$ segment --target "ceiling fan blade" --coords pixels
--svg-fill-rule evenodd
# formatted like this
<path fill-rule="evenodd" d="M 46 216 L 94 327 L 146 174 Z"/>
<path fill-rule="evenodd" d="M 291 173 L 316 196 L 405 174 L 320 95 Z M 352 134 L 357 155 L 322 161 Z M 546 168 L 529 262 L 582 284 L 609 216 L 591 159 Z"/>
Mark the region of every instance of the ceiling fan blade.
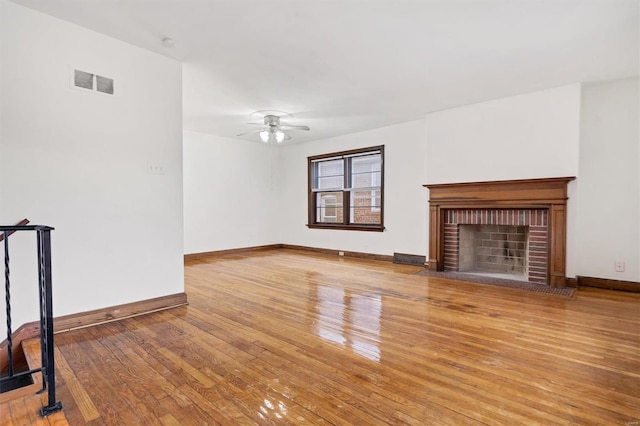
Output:
<path fill-rule="evenodd" d="M 254 130 L 246 132 L 239 134 L 235 135 L 238 136 L 245 136 L 245 135 L 258 133 L 266 129 L 262 128 L 260 129 Z"/>
<path fill-rule="evenodd" d="M 276 140 L 277 143 L 281 143 L 288 140 L 291 140 L 292 138 L 291 136 L 283 132 L 284 133 L 284 137 L 283 141 L 278 141 Z"/>
<path fill-rule="evenodd" d="M 290 124 L 281 122 L 279 127 L 282 129 L 289 130 L 303 130 L 308 131 L 311 129 L 307 126 L 292 125 Z"/>

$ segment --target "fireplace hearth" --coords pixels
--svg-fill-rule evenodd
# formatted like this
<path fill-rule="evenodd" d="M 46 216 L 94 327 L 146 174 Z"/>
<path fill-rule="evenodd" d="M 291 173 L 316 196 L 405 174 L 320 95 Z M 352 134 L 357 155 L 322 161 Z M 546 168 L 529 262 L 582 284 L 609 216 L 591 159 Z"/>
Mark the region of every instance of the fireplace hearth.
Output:
<path fill-rule="evenodd" d="M 428 269 L 437 271 L 474 272 L 489 274 L 512 274 L 520 279 L 536 283 L 545 283 L 555 287 L 565 287 L 567 183 L 574 177 L 448 184 L 423 185 L 430 189 L 429 250 Z"/>

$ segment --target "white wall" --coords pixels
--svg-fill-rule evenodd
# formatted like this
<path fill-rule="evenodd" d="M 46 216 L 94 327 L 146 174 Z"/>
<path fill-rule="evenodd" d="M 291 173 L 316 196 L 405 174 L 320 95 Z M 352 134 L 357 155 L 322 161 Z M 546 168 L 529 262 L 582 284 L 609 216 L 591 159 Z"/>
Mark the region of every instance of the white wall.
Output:
<path fill-rule="evenodd" d="M 584 85 L 582 96 L 580 162 L 579 209 L 577 240 L 578 244 L 578 275 L 634 281 L 640 281 L 640 180 L 639 87 L 638 78 Z M 624 272 L 615 272 L 614 263 L 617 259 L 626 263 Z"/>
<path fill-rule="evenodd" d="M 280 149 L 278 184 L 280 194 L 279 209 L 280 225 L 283 243 L 331 249 L 389 255 L 395 252 L 422 255 L 426 255 L 425 237 L 427 230 L 427 190 L 422 187 L 424 183 L 424 121 L 420 120 L 394 126 L 301 144 L 291 144 Z M 307 228 L 307 157 L 327 153 L 372 146 L 385 145 L 385 189 L 384 232 L 369 232 Z"/>
<path fill-rule="evenodd" d="M 427 183 L 445 183 L 578 176 L 578 162 L 580 119 L 580 84 L 576 84 L 535 92 L 433 113 L 426 117 L 427 136 L 426 179 Z M 569 183 L 567 213 L 567 276 L 572 277 L 576 275 L 576 236 L 578 180 Z"/>
<path fill-rule="evenodd" d="M 172 60 L 6 1 L 0 0 L 5 9 L 1 24 L 3 52 L 0 94 L 3 114 L 0 124 L 0 179 L 3 184 L 0 219 L 3 224 L 12 224 L 26 217 L 34 223 L 53 226 L 53 262 L 54 312 L 57 316 L 183 292 L 181 64 Z M 15 326 L 37 319 L 37 309 L 28 306 L 36 301 L 36 283 L 27 280 L 35 275 L 33 235 L 12 237 L 13 312 Z M 115 78 L 116 97 L 69 88 L 69 65 Z M 147 174 L 147 162 L 164 166 L 166 175 Z"/>
<path fill-rule="evenodd" d="M 201 133 L 186 131 L 184 135 L 184 247 L 185 253 L 195 253 L 280 243 L 278 227 L 274 220 L 274 209 L 278 207 L 278 192 L 272 174 L 276 167 L 278 147 L 257 142 L 226 138 Z"/>
<path fill-rule="evenodd" d="M 580 113 L 580 85 L 576 84 L 558 88 L 515 96 L 433 113 L 426 116 L 427 137 L 426 170 L 428 184 L 571 176 L 576 176 L 578 172 L 579 125 Z"/>

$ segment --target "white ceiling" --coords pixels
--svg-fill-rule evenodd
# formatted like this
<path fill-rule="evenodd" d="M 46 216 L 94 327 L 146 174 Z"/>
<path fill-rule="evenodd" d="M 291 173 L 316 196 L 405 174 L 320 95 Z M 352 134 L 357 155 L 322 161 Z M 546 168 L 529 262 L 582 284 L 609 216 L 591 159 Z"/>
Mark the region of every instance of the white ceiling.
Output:
<path fill-rule="evenodd" d="M 296 115 L 291 124 L 309 124 L 311 132 L 291 132 L 292 142 L 319 139 L 419 119 L 433 111 L 573 83 L 621 78 L 639 74 L 639 0 L 228 0 L 14 0 L 15 2 L 183 62 L 185 129 L 231 137 L 253 128 L 245 124 L 251 111 L 265 109 L 285 110 Z M 160 41 L 167 36 L 175 40 L 175 49 L 166 49 Z M 243 138 L 258 140 L 257 134 Z"/>

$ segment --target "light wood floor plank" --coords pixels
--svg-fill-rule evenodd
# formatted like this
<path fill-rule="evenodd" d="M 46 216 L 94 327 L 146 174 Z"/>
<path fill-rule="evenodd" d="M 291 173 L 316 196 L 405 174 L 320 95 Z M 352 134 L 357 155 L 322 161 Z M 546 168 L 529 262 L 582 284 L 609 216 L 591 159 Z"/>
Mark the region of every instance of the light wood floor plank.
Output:
<path fill-rule="evenodd" d="M 61 375 L 82 415 L 83 419 L 87 422 L 94 420 L 100 417 L 98 412 L 83 386 L 81 385 L 58 348 L 55 348 L 55 360 L 56 372 Z"/>

